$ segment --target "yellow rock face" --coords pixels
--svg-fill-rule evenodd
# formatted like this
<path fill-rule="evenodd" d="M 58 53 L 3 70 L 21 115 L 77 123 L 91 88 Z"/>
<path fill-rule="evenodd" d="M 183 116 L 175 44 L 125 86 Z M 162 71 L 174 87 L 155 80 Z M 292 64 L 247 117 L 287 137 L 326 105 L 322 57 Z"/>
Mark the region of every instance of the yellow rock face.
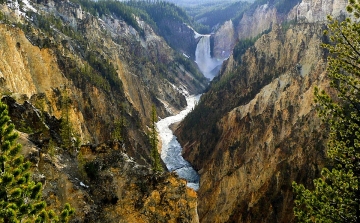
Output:
<path fill-rule="evenodd" d="M 26 38 L 24 34 L 20 29 L 11 27 L 0 23 L 0 42 L 1 40 L 0 49 L 0 77 L 5 79 L 5 87 L 11 92 L 21 95 L 23 94 L 29 97 L 37 93 L 50 93 L 51 88 L 59 87 L 65 83 L 65 80 L 59 69 L 55 58 L 51 51 L 47 49 L 40 50 L 37 46 L 33 46 Z"/>
<path fill-rule="evenodd" d="M 61 101 L 66 93 L 71 102 L 68 114 L 74 133 L 74 138 L 78 136 L 83 144 L 97 143 L 112 139 L 113 123 L 121 118 L 126 119 L 126 144 L 121 145 L 128 153 L 144 163 L 148 162 L 149 156 L 147 146 L 146 126 L 149 122 L 152 103 L 157 102 L 160 117 L 177 111 L 186 105 L 185 99 L 171 83 L 161 76 L 169 67 L 160 73 L 157 61 L 172 63 L 170 74 L 174 76 L 174 82 L 182 86 L 188 86 L 192 93 L 198 91 L 195 77 L 174 61 L 173 51 L 162 38 L 158 36 L 146 25 L 146 38 L 140 39 L 124 21 L 101 20 L 86 13 L 78 7 L 75 11 L 71 9 L 74 5 L 66 1 L 49 2 L 45 7 L 52 7 L 50 11 L 62 10 L 60 14 L 66 17 L 80 29 L 87 42 L 82 46 L 73 38 L 61 33 L 57 36 L 48 37 L 52 45 L 48 48 L 40 48 L 31 43 L 31 39 L 43 40 L 45 33 L 33 27 L 27 38 L 24 32 L 12 25 L 0 23 L 0 96 L 9 95 L 16 100 L 13 104 L 25 102 L 33 106 L 58 121 L 63 114 Z M 67 151 L 57 147 L 40 149 L 27 141 L 27 135 L 22 138 L 25 149 L 23 154 L 38 153 L 34 167 L 34 178 L 44 184 L 43 194 L 49 206 L 60 209 L 67 201 L 77 210 L 74 222 L 198 222 L 197 211 L 197 193 L 186 187 L 186 183 L 173 174 L 155 174 L 145 166 L 141 166 L 130 159 L 122 148 L 107 146 L 100 146 L 94 151 L 89 147 L 82 148 L 80 157 L 76 150 Z M 83 75 L 82 70 L 89 65 L 85 55 L 90 51 L 108 63 L 112 64 L 122 84 L 122 89 L 114 89 L 110 92 L 106 92 Z M 25 22 L 5 6 L 1 5 L 0 10 L 5 11 L 11 22 Z M 90 167 L 98 171 L 94 175 L 86 169 L 88 163 L 95 165 Z M 141 58 L 131 53 L 148 54 L 148 58 Z M 104 27 L 117 26 L 109 32 L 105 32 Z M 109 36 L 123 37 L 115 40 Z M 131 44 L 136 45 L 137 49 L 131 49 Z M 178 75 L 185 80 L 179 80 Z"/>
<path fill-rule="evenodd" d="M 320 46 L 322 38 L 322 24 L 301 24 L 284 31 L 276 25 L 270 33 L 261 37 L 255 44 L 242 58 L 242 63 L 236 65 L 231 57 L 225 70 L 230 72 L 223 74 L 222 79 L 232 77 L 230 84 L 223 87 L 216 92 L 211 90 L 202 97 L 203 103 L 210 107 L 208 113 L 215 112 L 227 103 L 237 103 L 240 99 L 244 101 L 227 112 L 220 112 L 221 117 L 217 120 L 215 131 L 218 135 L 208 134 L 209 129 L 195 130 L 197 136 L 188 141 L 179 134 L 180 139 L 185 148 L 185 157 L 198 169 L 201 175 L 200 188 L 198 193 L 199 213 L 200 222 L 294 222 L 292 207 L 293 197 L 291 184 L 294 180 L 306 183 L 311 183 L 311 179 L 318 173 L 325 155 L 324 149 L 326 133 L 326 127 L 320 121 L 315 112 L 313 91 L 315 86 L 325 90 L 328 83 L 325 77 L 326 67 L 324 52 Z M 182 129 L 183 122 L 178 131 L 184 131 L 192 136 L 192 128 Z M 267 77 L 268 82 L 264 81 Z"/>

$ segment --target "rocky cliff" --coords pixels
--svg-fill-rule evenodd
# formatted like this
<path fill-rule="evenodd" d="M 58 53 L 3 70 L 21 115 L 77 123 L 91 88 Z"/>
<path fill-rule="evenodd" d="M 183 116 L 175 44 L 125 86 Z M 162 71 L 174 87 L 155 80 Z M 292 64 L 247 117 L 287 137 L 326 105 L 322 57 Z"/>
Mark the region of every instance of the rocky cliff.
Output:
<path fill-rule="evenodd" d="M 223 60 L 227 58 L 231 55 L 233 49 L 236 42 L 236 35 L 233 24 L 232 20 L 229 20 L 224 23 L 216 32 L 213 37 L 214 41 L 213 56 L 218 59 L 222 59 Z"/>
<path fill-rule="evenodd" d="M 296 19 L 302 22 L 311 22 L 309 23 L 317 22 L 326 21 L 327 15 L 331 15 L 337 17 L 346 13 L 346 7 L 349 1 L 345 0 L 332 0 L 328 1 L 322 0 L 323 1 L 306 0 L 302 0 L 297 6 L 293 8 L 289 15 L 289 19 Z"/>
<path fill-rule="evenodd" d="M 307 0 L 302 1 L 296 0 L 291 0 L 285 5 L 273 0 L 268 2 L 267 4 L 262 4 L 256 3 L 252 5 L 245 11 L 240 19 L 234 21 L 230 20 L 221 25 L 219 29 L 216 30 L 214 37 L 214 56 L 218 58 L 225 58 L 229 56 L 237 41 L 247 39 L 255 38 L 262 34 L 271 30 L 273 24 L 278 24 L 294 22 L 302 22 L 306 23 L 325 22 L 328 14 L 337 17 L 345 14 L 347 2 L 346 0 L 333 1 L 335 0 L 327 1 L 319 0 L 321 1 Z"/>
<path fill-rule="evenodd" d="M 34 162 L 35 180 L 44 182 L 44 195 L 50 206 L 57 207 L 68 201 L 78 210 L 75 222 L 197 222 L 196 203 L 196 193 L 186 187 L 186 183 L 172 174 L 155 174 L 148 168 L 151 161 L 149 141 L 147 135 L 152 105 L 156 106 L 157 112 L 160 117 L 176 113 L 187 105 L 183 93 L 200 93 L 208 83 L 196 69 L 190 70 L 186 60 L 181 54 L 175 52 L 151 27 L 138 17 L 134 18 L 138 27 L 131 26 L 120 15 L 114 14 L 97 17 L 84 10 L 80 5 L 67 1 L 25 1 L 9 1 L 5 4 L 0 4 L 0 85 L 2 99 L 9 107 L 11 118 L 18 130 L 22 132 L 22 142 L 25 146 L 24 154 Z M 63 129 L 70 129 L 66 136 Z M 96 145 L 109 141 L 114 143 Z"/>
<path fill-rule="evenodd" d="M 327 26 L 319 19 L 312 24 L 300 18 L 298 23 L 273 23 L 271 31 L 261 36 L 239 59 L 229 58 L 223 67 L 221 75 L 212 83 L 208 92 L 203 95 L 198 105 L 178 127 L 177 136 L 184 148 L 184 157 L 189 160 L 199 172 L 201 176 L 198 206 L 200 222 L 293 222 L 293 197 L 291 185 L 292 181 L 301 182 L 311 188 L 312 179 L 319 175 L 319 171 L 324 164 L 327 126 L 318 119 L 313 101 L 313 88 L 318 85 L 321 89 L 327 89 L 328 83 L 326 76 L 326 62 L 327 52 L 319 46 L 324 41 L 328 41 L 323 32 Z M 342 11 L 337 7 L 342 7 L 344 3 L 337 1 L 304 1 L 294 7 L 298 9 L 306 2 L 312 5 L 323 3 L 322 9 L 335 15 Z M 325 12 L 311 8 L 313 15 L 324 16 Z M 263 5 L 254 11 L 266 10 Z M 243 35 L 250 35 L 250 31 Z M 293 13 L 295 8 L 288 12 Z"/>
<path fill-rule="evenodd" d="M 66 1 L 38 1 L 39 4 L 28 3 L 33 8 L 25 7 L 21 8 L 26 14 L 12 4 L 0 6 L 5 19 L 0 25 L 1 33 L 1 41 L 0 50 L 2 55 L 0 65 L 3 94 L 12 95 L 17 101 L 32 99 L 34 104 L 41 104 L 38 108 L 49 113 L 59 119 L 63 114 L 61 103 L 61 95 L 66 93 L 71 101 L 71 105 L 68 111 L 74 132 L 84 142 L 102 142 L 113 138 L 114 124 L 117 120 L 125 119 L 126 133 L 129 139 L 130 146 L 137 155 L 146 159 L 148 153 L 145 149 L 147 141 L 144 131 L 150 120 L 151 106 L 155 103 L 159 115 L 163 117 L 169 114 L 175 113 L 186 106 L 186 100 L 180 92 L 198 93 L 205 87 L 206 81 L 199 73 L 191 73 L 182 62 L 185 58 L 177 59 L 181 55 L 177 55 L 166 43 L 163 38 L 155 34 L 150 26 L 139 20 L 137 21 L 144 34 L 140 33 L 120 18 L 109 17 L 97 18 L 82 10 L 80 6 Z M 17 24 L 18 28 L 10 24 Z"/>
<path fill-rule="evenodd" d="M 39 153 L 35 145 L 27 140 L 28 136 L 22 133 L 18 141 L 23 145 L 23 154 L 32 161 L 34 166 L 34 180 L 42 182 L 44 186 L 43 191 L 43 196 L 48 205 L 52 208 L 61 208 L 67 201 L 76 209 L 76 213 L 70 222 L 186 222 L 193 223 L 198 222 L 197 213 L 197 196 L 195 191 L 186 187 L 186 180 L 181 180 L 175 175 L 171 173 L 154 174 L 150 168 L 138 164 L 124 152 L 124 144 L 117 143 L 100 144 L 96 146 L 82 145 L 76 158 L 66 153 L 57 152 L 51 153 Z M 61 150 L 55 146 L 54 150 Z"/>
<path fill-rule="evenodd" d="M 194 61 L 195 61 L 195 51 L 197 43 L 196 39 L 194 38 L 195 34 L 194 30 L 187 25 L 187 24 L 172 20 L 167 19 L 163 19 L 158 25 L 160 30 L 161 28 L 164 37 L 171 47 L 182 53 L 184 53 L 188 56 Z"/>
<path fill-rule="evenodd" d="M 271 7 L 267 4 L 263 5 L 261 5 L 257 7 L 253 13 L 245 13 L 240 21 L 236 26 L 236 30 L 238 35 L 238 39 L 242 39 L 251 38 L 255 37 L 261 33 L 271 28 L 272 24 L 274 24 L 278 22 L 278 15 L 276 9 L 273 7 Z"/>
<path fill-rule="evenodd" d="M 225 59 L 230 56 L 234 47 L 237 42 L 246 39 L 250 39 L 255 38 L 265 32 L 271 30 L 273 24 L 281 23 L 284 19 L 282 18 L 284 17 L 282 13 L 278 13 L 272 1 L 272 4 L 266 4 L 262 5 L 254 4 L 247 8 L 239 19 L 235 19 L 234 22 L 232 20 L 228 20 L 217 29 L 214 35 L 214 56 L 217 58 Z"/>
<path fill-rule="evenodd" d="M 195 167 L 201 175 L 199 194 L 199 217 L 201 222 L 293 222 L 292 205 L 293 198 L 291 184 L 293 180 L 309 184 L 317 174 L 324 158 L 324 135 L 327 129 L 316 116 L 313 104 L 313 90 L 316 85 L 324 89 L 324 77 L 326 65 L 324 51 L 320 48 L 323 26 L 308 24 L 294 26 L 285 32 L 278 27 L 268 34 L 260 38 L 256 43 L 243 57 L 241 67 L 231 73 L 223 74 L 224 81 L 213 85 L 212 89 L 204 95 L 194 112 L 190 114 L 180 126 L 177 133 L 184 147 L 184 155 Z"/>

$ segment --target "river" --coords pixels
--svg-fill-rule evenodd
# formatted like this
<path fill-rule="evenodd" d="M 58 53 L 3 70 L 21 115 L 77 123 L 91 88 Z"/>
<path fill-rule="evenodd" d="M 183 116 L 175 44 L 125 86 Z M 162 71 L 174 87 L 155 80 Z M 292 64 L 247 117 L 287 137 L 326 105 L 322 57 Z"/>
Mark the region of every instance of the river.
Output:
<path fill-rule="evenodd" d="M 195 190 L 199 190 L 199 182 L 200 178 L 198 173 L 193 169 L 189 162 L 186 161 L 182 156 L 182 148 L 176 137 L 171 130 L 170 127 L 171 124 L 179 122 L 184 119 L 187 114 L 194 108 L 201 95 L 194 96 L 190 96 L 186 97 L 187 102 L 188 106 L 183 110 L 179 114 L 165 118 L 157 122 L 156 125 L 162 142 L 161 157 L 167 167 L 169 171 L 175 171 L 179 176 L 179 177 L 187 180 L 187 186 Z"/>

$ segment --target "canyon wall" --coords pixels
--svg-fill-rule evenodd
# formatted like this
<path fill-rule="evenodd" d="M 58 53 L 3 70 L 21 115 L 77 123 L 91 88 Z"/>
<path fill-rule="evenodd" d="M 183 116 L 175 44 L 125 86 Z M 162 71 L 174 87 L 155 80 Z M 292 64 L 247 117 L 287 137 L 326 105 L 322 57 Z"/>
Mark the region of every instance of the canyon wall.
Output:
<path fill-rule="evenodd" d="M 242 58 L 241 67 L 231 74 L 222 74 L 228 80 L 219 86 L 213 85 L 213 89 L 204 95 L 195 111 L 187 117 L 178 130 L 177 134 L 184 147 L 184 156 L 200 172 L 199 207 L 199 217 L 201 222 L 289 222 L 293 221 L 292 203 L 293 199 L 291 181 L 295 181 L 309 184 L 314 177 L 318 175 L 324 155 L 324 135 L 327 129 L 316 116 L 313 104 L 313 90 L 315 86 L 326 88 L 325 72 L 326 66 L 325 53 L 320 47 L 324 25 L 305 24 L 296 26 L 284 32 L 278 27 L 268 34 L 261 37 L 256 43 Z M 194 128 L 195 120 L 200 120 Z"/>
<path fill-rule="evenodd" d="M 231 53 L 237 41 L 247 39 L 255 38 L 263 33 L 271 30 L 273 24 L 277 24 L 293 22 L 306 23 L 325 22 L 328 14 L 337 17 L 346 14 L 346 10 L 347 0 L 341 0 L 337 1 L 333 0 L 329 1 L 323 0 L 316 1 L 312 0 L 305 0 L 301 1 L 297 0 L 293 0 L 289 5 L 296 5 L 287 12 L 282 5 L 276 7 L 276 0 L 271 4 L 257 5 L 253 5 L 246 11 L 244 13 L 240 20 L 234 22 L 230 20 L 221 25 L 219 29 L 217 29 L 214 35 L 214 47 L 213 51 L 215 57 L 223 59 L 228 57 Z"/>
<path fill-rule="evenodd" d="M 223 60 L 227 58 L 231 55 L 233 49 L 236 42 L 236 34 L 234 28 L 234 26 L 232 20 L 229 20 L 224 23 L 215 33 L 213 37 L 214 38 L 214 42 L 213 55 L 215 58 L 221 59 Z"/>
<path fill-rule="evenodd" d="M 253 13 L 245 13 L 239 23 L 240 24 L 235 24 L 236 26 L 237 38 L 240 39 L 252 38 L 255 37 L 265 31 L 271 29 L 272 25 L 273 24 L 278 23 L 277 18 L 278 15 L 276 9 L 274 7 L 270 7 L 268 6 L 270 5 L 266 4 L 264 5 L 258 6 Z"/>
<path fill-rule="evenodd" d="M 296 19 L 300 22 L 308 22 L 312 23 L 317 22 L 322 22 L 326 21 L 327 15 L 331 15 L 335 17 L 346 14 L 346 7 L 349 1 L 345 0 L 329 0 L 331 1 L 321 0 L 317 1 L 313 0 L 304 0 L 295 7 L 293 9 L 289 14 L 288 19 Z"/>
<path fill-rule="evenodd" d="M 186 181 L 179 179 L 174 173 L 154 173 L 150 168 L 137 164 L 132 158 L 127 155 L 122 143 L 104 143 L 96 146 L 82 145 L 75 159 L 67 153 L 39 153 L 35 144 L 28 140 L 27 134 L 21 133 L 18 142 L 23 145 L 23 153 L 33 164 L 33 179 L 43 183 L 43 197 L 49 207 L 57 210 L 61 209 L 65 203 L 70 203 L 76 212 L 69 222 L 101 222 L 105 223 L 116 222 L 154 222 L 173 223 L 180 222 L 195 223 L 199 222 L 197 214 L 197 195 L 195 191 L 186 187 Z"/>
<path fill-rule="evenodd" d="M 159 116 L 163 117 L 167 115 L 176 113 L 187 105 L 182 90 L 192 94 L 198 93 L 204 89 L 207 81 L 198 73 L 194 74 L 188 71 L 162 37 L 158 36 L 149 25 L 138 19 L 139 26 L 144 30 L 143 36 L 123 20 L 109 17 L 97 18 L 82 10 L 80 6 L 66 1 L 39 1 L 38 4 L 31 3 L 34 11 L 24 7 L 29 16 L 33 17 L 32 21 L 26 19 L 21 11 L 10 8 L 6 5 L 0 5 L 1 12 L 8 20 L 0 24 L 1 39 L 0 50 L 2 56 L 0 60 L 0 74 L 2 79 L 1 86 L 3 95 L 10 95 L 20 102 L 29 100 L 40 109 L 60 119 L 63 114 L 61 100 L 65 92 L 71 101 L 69 113 L 75 137 L 79 137 L 82 142 L 98 143 L 114 138 L 115 122 L 125 119 L 124 133 L 128 141 L 129 151 L 142 162 L 145 160 L 149 161 L 148 140 L 145 133 L 150 122 L 151 106 L 155 104 Z M 44 20 L 54 21 L 48 28 Z M 18 24 L 22 29 L 15 27 L 10 23 Z"/>
<path fill-rule="evenodd" d="M 258 14 L 257 18 L 244 16 L 238 38 L 247 38 L 256 36 L 268 29 L 269 34 L 264 34 L 239 58 L 230 57 L 225 63 L 219 77 L 212 83 L 208 92 L 203 95 L 198 105 L 179 126 L 176 132 L 179 140 L 184 147 L 183 155 L 200 173 L 199 205 L 198 209 L 200 222 L 294 222 L 292 182 L 302 183 L 311 188 L 313 178 L 318 177 L 326 159 L 325 150 L 328 127 L 317 116 L 313 92 L 315 86 L 328 91 L 329 85 L 326 75 L 327 59 L 328 52 L 320 47 L 321 43 L 329 41 L 322 33 L 326 28 L 325 15 L 329 13 L 335 16 L 341 16 L 345 11 L 346 1 L 312 1 L 302 1 L 286 14 L 277 14 L 276 10 L 267 5 L 256 8 L 254 15 Z"/>
<path fill-rule="evenodd" d="M 151 169 L 150 143 L 147 135 L 152 105 L 156 106 L 157 113 L 161 117 L 176 113 L 187 105 L 183 92 L 193 94 L 201 92 L 208 83 L 195 68 L 195 73 L 186 69 L 187 65 L 178 59 L 178 55 L 148 24 L 136 17 L 142 33 L 115 15 L 98 18 L 85 11 L 78 5 L 68 1 L 39 1 L 33 2 L 24 1 L 21 7 L 15 2 L 0 5 L 0 88 L 2 101 L 8 105 L 11 118 L 21 136 L 19 140 L 24 147 L 23 153 L 33 164 L 34 180 L 43 182 L 43 196 L 51 208 L 60 208 L 66 201 L 76 208 L 76 215 L 71 222 L 198 222 L 197 213 L 197 195 L 193 190 L 186 187 L 186 182 L 169 173 L 154 173 Z M 69 145 L 65 146 L 63 133 L 64 117 L 70 119 L 66 126 L 71 128 Z"/>

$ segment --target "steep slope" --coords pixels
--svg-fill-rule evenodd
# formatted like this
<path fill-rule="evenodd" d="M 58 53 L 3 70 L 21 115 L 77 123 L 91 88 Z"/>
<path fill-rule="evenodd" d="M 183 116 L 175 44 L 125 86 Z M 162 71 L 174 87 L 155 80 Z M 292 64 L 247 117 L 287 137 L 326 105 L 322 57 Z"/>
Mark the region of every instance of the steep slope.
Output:
<path fill-rule="evenodd" d="M 127 3 L 127 4 L 137 9 L 140 9 L 144 11 L 149 15 L 148 19 L 153 21 L 151 23 L 156 30 L 166 41 L 171 47 L 179 52 L 186 54 L 193 62 L 195 59 L 195 51 L 197 42 L 195 38 L 193 38 L 195 34 L 193 29 L 195 29 L 200 33 L 205 33 L 209 31 L 205 27 L 198 23 L 195 23 L 186 13 L 183 9 L 173 4 L 166 1 L 156 1 L 152 2 L 140 1 L 131 1 Z"/>
<path fill-rule="evenodd" d="M 178 55 L 168 46 L 164 40 L 153 32 L 150 26 L 139 20 L 137 21 L 144 34 L 141 34 L 123 20 L 109 17 L 97 18 L 82 10 L 80 6 L 67 1 L 51 1 L 43 2 L 39 1 L 37 5 L 32 3 L 34 9 L 26 12 L 27 19 L 20 15 L 24 14 L 11 4 L 11 9 L 5 5 L 0 5 L 3 16 L 5 22 L 1 24 L 1 56 L 0 71 L 3 78 L 2 87 L 6 93 L 12 95 L 21 101 L 31 99 L 33 104 L 42 104 L 39 109 L 45 111 L 59 119 L 64 113 L 61 99 L 65 92 L 71 101 L 71 105 L 68 112 L 74 131 L 74 137 L 79 137 L 82 142 L 102 142 L 114 138 L 112 134 L 115 130 L 115 122 L 125 119 L 123 133 L 129 144 L 129 148 L 133 155 L 141 160 L 149 160 L 147 148 L 147 138 L 144 133 L 148 124 L 152 104 L 156 105 L 159 115 L 163 117 L 168 114 L 175 113 L 186 106 L 186 101 L 179 89 L 185 90 L 192 94 L 200 92 L 205 86 L 206 80 L 201 78 L 199 74 L 194 75 L 188 71 L 182 63 L 186 58 L 177 59 Z M 17 24 L 21 29 L 11 27 L 11 23 Z M 26 6 L 21 10 L 26 11 Z"/>
<path fill-rule="evenodd" d="M 194 191 L 186 187 L 186 182 L 169 173 L 157 174 L 151 170 L 150 144 L 147 136 L 152 104 L 156 106 L 158 115 L 162 117 L 176 113 L 186 106 L 186 100 L 181 92 L 194 94 L 202 91 L 208 83 L 196 69 L 190 69 L 186 58 L 169 47 L 162 37 L 157 35 L 151 27 L 138 17 L 132 17 L 138 26 L 129 25 L 120 14 L 103 15 L 99 18 L 82 9 L 80 5 L 67 1 L 32 1 L 1 1 L 0 8 L 0 89 L 2 100 L 8 105 L 11 118 L 18 130 L 22 132 L 21 142 L 25 148 L 23 152 L 33 163 L 33 168 L 36 173 L 34 179 L 44 183 L 44 196 L 50 207 L 59 207 L 68 201 L 79 211 L 73 222 L 197 222 L 196 195 Z"/>
<path fill-rule="evenodd" d="M 26 134 L 21 134 L 19 142 L 24 145 L 23 152 L 34 164 L 33 180 L 42 182 L 44 186 L 43 196 L 50 207 L 60 209 L 67 201 L 76 209 L 76 213 L 70 222 L 170 222 L 198 222 L 197 213 L 197 195 L 192 189 L 186 187 L 186 182 L 171 173 L 154 174 L 152 170 L 145 166 L 139 165 L 135 162 L 125 153 L 123 144 L 117 143 L 101 144 L 96 146 L 90 145 L 82 145 L 77 160 L 65 153 L 53 154 L 39 153 L 35 145 L 28 141 Z"/>
<path fill-rule="evenodd" d="M 229 49 L 233 49 L 237 41 L 246 40 L 257 38 L 261 35 L 271 30 L 273 24 L 289 23 L 293 23 L 297 21 L 302 22 L 324 22 L 328 13 L 334 16 L 338 16 L 345 12 L 347 1 L 343 0 L 337 1 L 316 1 L 308 0 L 304 1 L 296 0 L 291 0 L 287 1 L 279 0 L 266 1 L 258 0 L 237 17 L 235 17 L 222 24 L 216 31 L 214 35 L 214 56 L 218 58 L 226 58 L 229 54 Z"/>
<path fill-rule="evenodd" d="M 203 8 L 203 12 L 196 14 L 195 19 L 205 25 L 209 26 L 211 30 L 217 29 L 216 28 L 216 27 L 231 19 L 233 19 L 241 15 L 244 11 L 250 4 L 244 1 L 239 1 L 229 2 L 224 1 L 220 2 L 208 3 L 208 5 L 204 4 L 202 7 L 198 5 L 198 8 Z"/>
<path fill-rule="evenodd" d="M 201 175 L 199 195 L 199 217 L 202 222 L 207 222 L 214 218 L 216 222 L 234 221 L 239 222 L 288 222 L 292 220 L 292 203 L 291 182 L 296 179 L 308 183 L 316 174 L 324 155 L 322 138 L 327 129 L 321 125 L 312 106 L 314 86 L 323 85 L 325 68 L 324 53 L 320 48 L 323 27 L 319 25 L 298 25 L 285 33 L 279 28 L 264 36 L 244 56 L 241 68 L 229 74 L 228 80 L 213 85 L 212 89 L 204 95 L 194 112 L 188 116 L 178 131 L 178 135 L 184 146 L 184 155 L 195 167 Z"/>
<path fill-rule="evenodd" d="M 294 218 L 292 210 L 293 198 L 291 182 L 295 180 L 310 186 L 313 178 L 317 176 L 325 158 L 325 143 L 327 126 L 319 121 L 313 102 L 313 90 L 316 85 L 325 90 L 329 84 L 325 78 L 327 53 L 319 45 L 324 41 L 328 41 L 323 35 L 323 31 L 327 27 L 323 24 L 324 18 L 315 21 L 302 18 L 303 23 L 284 24 L 273 23 L 271 31 L 261 36 L 246 52 L 235 59 L 231 56 L 222 70 L 221 76 L 211 84 L 210 89 L 202 97 L 198 105 L 178 127 L 177 136 L 184 148 L 184 156 L 199 172 L 201 176 L 199 195 L 199 214 L 200 222 L 293 222 Z M 335 16 L 341 13 L 338 7 L 346 5 L 341 1 L 321 1 L 323 6 L 317 11 L 313 8 L 307 8 L 319 14 L 326 14 L 320 9 L 331 11 Z M 307 13 L 300 10 L 304 3 L 322 5 L 317 1 L 303 1 L 290 11 L 289 18 L 296 10 L 300 17 Z M 252 32 L 247 31 L 247 35 L 253 36 Z M 263 10 L 265 5 L 258 8 Z"/>
<path fill-rule="evenodd" d="M 228 58 L 237 42 L 244 40 L 252 40 L 257 38 L 261 35 L 268 32 L 272 29 L 272 25 L 291 21 L 295 18 L 288 18 L 288 14 L 291 9 L 301 1 L 299 0 L 290 0 L 288 1 L 276 0 L 268 1 L 258 0 L 250 5 L 248 4 L 240 5 L 240 10 L 234 15 L 227 13 L 226 18 L 229 20 L 220 22 L 216 28 L 213 37 L 213 55 L 215 58 L 224 59 Z M 230 6 L 228 10 L 233 10 Z M 214 13 L 215 19 L 216 17 L 216 13 Z"/>

